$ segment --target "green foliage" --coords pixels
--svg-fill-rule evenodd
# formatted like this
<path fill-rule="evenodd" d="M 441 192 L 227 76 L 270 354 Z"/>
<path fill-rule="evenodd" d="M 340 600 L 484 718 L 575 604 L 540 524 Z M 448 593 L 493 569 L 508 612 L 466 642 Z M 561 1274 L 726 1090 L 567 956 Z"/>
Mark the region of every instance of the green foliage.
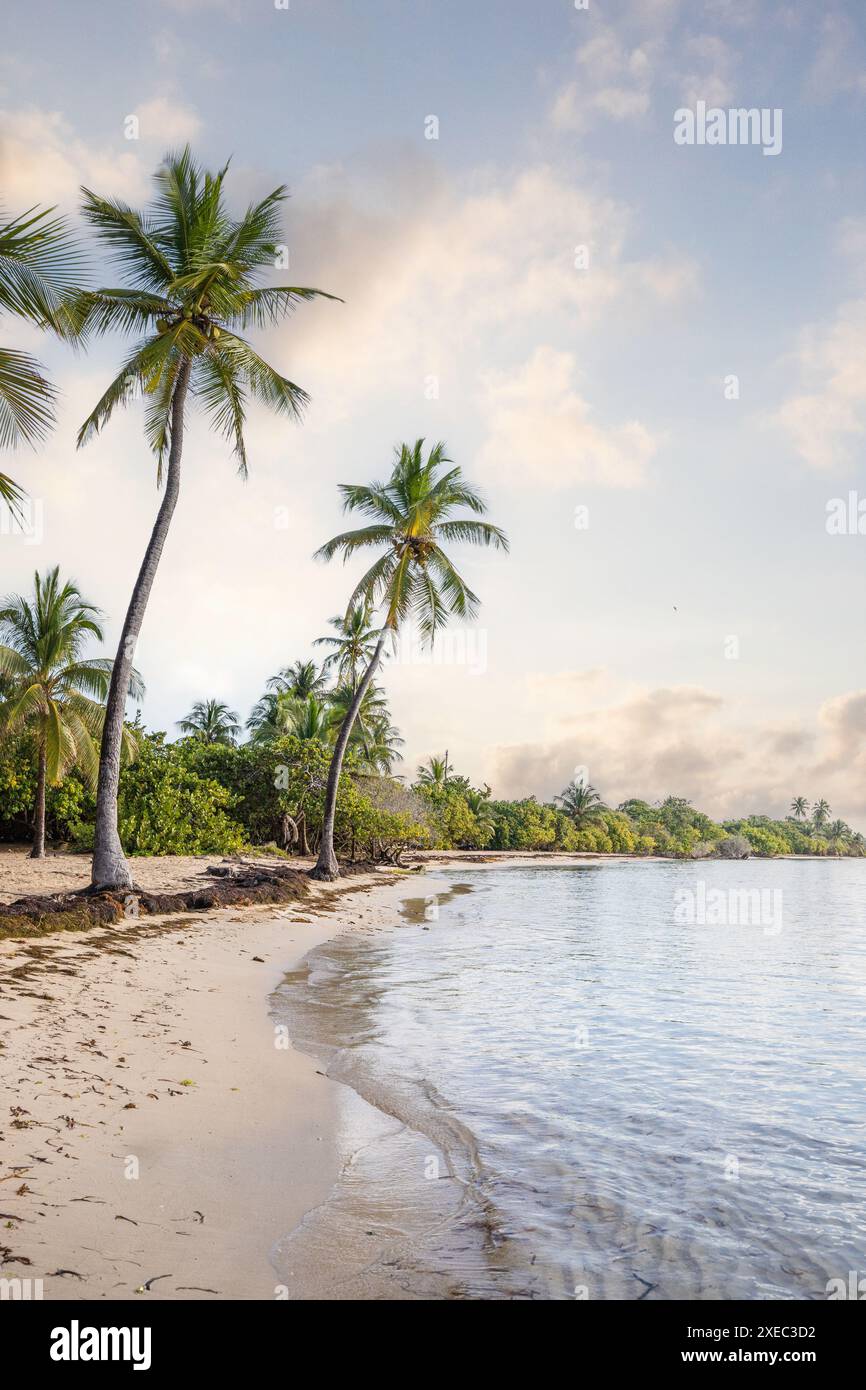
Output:
<path fill-rule="evenodd" d="M 235 800 L 231 792 L 212 778 L 202 776 L 190 762 L 186 745 L 164 743 L 164 734 L 149 734 L 141 740 L 138 761 L 122 773 L 119 794 L 119 831 L 126 851 L 131 854 L 189 854 L 226 853 L 242 849 L 244 842 L 243 832 L 231 815 Z"/>

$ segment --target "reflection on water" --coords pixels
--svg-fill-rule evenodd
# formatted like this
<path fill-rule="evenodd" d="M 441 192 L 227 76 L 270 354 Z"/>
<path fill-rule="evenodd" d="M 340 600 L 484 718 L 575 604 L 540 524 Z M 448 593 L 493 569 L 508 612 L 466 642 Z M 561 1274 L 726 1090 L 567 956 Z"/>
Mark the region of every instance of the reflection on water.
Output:
<path fill-rule="evenodd" d="M 379 1110 L 354 1102 L 346 1145 L 353 1158 L 333 1199 L 281 1248 L 277 1264 L 318 1263 L 330 1297 L 823 1298 L 828 1279 L 866 1270 L 866 1204 L 860 1179 L 866 1112 L 863 1018 L 866 990 L 866 866 L 858 862 L 633 863 L 458 869 L 453 892 L 407 906 L 401 926 L 361 940 L 346 935 L 315 952 L 280 992 L 294 1038 Z M 739 890 L 759 891 L 780 917 L 729 913 L 727 925 L 693 924 L 677 905 Z"/>

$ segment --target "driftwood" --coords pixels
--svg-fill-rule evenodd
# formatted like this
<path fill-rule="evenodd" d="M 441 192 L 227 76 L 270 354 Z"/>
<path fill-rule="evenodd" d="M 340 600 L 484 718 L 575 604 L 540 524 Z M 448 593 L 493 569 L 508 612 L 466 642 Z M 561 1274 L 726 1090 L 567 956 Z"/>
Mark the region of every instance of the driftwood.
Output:
<path fill-rule="evenodd" d="M 0 938 L 14 936 L 38 936 L 65 930 L 79 930 L 141 916 L 213 910 L 224 907 L 283 903 L 303 898 L 310 891 L 307 873 L 283 865 L 261 866 L 240 862 L 211 867 L 206 874 L 221 881 L 182 892 L 160 894 L 142 890 L 92 893 L 85 891 L 49 896 L 28 896 L 8 904 L 0 904 Z"/>

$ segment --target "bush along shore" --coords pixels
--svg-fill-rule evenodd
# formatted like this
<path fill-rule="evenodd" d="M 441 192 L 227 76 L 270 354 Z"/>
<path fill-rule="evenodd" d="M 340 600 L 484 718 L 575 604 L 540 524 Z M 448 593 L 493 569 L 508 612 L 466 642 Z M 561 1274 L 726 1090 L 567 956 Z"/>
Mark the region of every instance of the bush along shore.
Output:
<path fill-rule="evenodd" d="M 334 837 L 340 860 L 397 863 L 411 850 L 549 851 L 690 858 L 800 855 L 863 856 L 864 837 L 832 816 L 827 804 L 794 798 L 791 814 L 780 820 L 757 814 L 718 823 L 682 798 L 670 796 L 654 804 L 636 798 L 608 808 L 593 787 L 574 782 L 552 801 L 496 799 L 488 786 L 476 788 L 436 756 L 418 770 L 412 785 L 387 773 L 372 771 L 360 748 L 348 746 L 337 796 Z M 236 854 L 267 851 L 276 861 L 318 852 L 331 753 L 327 735 L 280 734 L 239 744 L 192 734 L 173 742 L 134 723 L 128 727 L 138 755 L 120 774 L 119 827 L 126 852 L 132 856 Z M 0 840 L 17 843 L 31 838 L 38 794 L 38 757 L 32 739 L 25 735 L 0 747 Z M 95 797 L 87 778 L 74 767 L 46 793 L 46 830 L 49 844 L 88 853 L 93 845 Z"/>

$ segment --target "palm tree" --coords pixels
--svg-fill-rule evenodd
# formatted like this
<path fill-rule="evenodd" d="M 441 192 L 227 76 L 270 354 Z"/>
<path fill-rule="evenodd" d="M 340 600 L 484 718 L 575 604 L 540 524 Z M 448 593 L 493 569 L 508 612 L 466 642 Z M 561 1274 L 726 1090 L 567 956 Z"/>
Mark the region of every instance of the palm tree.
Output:
<path fill-rule="evenodd" d="M 187 147 L 181 154 L 168 156 L 156 175 L 157 193 L 153 206 L 144 214 L 83 189 L 83 214 L 118 265 L 126 285 L 84 293 L 75 304 L 81 336 L 116 330 L 140 335 L 121 368 L 81 428 L 77 443 L 82 446 L 105 426 L 115 410 L 140 396 L 145 399 L 145 434 L 157 460 L 157 481 L 161 483 L 166 462 L 165 491 L 125 617 L 110 687 L 101 750 L 92 879 L 93 889 L 132 884 L 117 829 L 117 797 L 124 697 L 134 651 L 179 492 L 187 398 L 198 400 L 215 430 L 231 442 L 241 476 L 246 476 L 245 419 L 249 400 L 260 401 L 290 420 L 297 420 L 308 398 L 305 392 L 266 363 L 237 330 L 277 323 L 299 302 L 321 294 L 317 290 L 287 286 L 256 286 L 261 271 L 276 264 L 279 239 L 279 211 L 287 191 L 281 186 L 236 219 L 226 210 L 223 187 L 228 165 L 214 174 L 201 171 Z"/>
<path fill-rule="evenodd" d="M 837 819 L 828 826 L 827 832 L 830 844 L 837 855 L 842 852 L 850 845 L 852 834 L 850 828 L 843 820 Z"/>
<path fill-rule="evenodd" d="M 580 829 L 603 809 L 603 804 L 597 790 L 589 784 L 582 781 L 571 781 L 560 795 L 554 797 L 554 802 L 559 802 L 565 812 L 573 822 L 576 828 Z"/>
<path fill-rule="evenodd" d="M 177 722 L 177 727 L 186 735 L 206 744 L 215 744 L 234 745 L 241 730 L 238 714 L 224 702 L 213 699 L 195 702 L 189 714 L 183 719 Z"/>
<path fill-rule="evenodd" d="M 363 762 L 370 771 L 386 775 L 391 775 L 395 763 L 401 761 L 402 757 L 400 750 L 406 743 L 387 715 L 373 717 L 369 727 L 369 733 L 363 743 Z"/>
<path fill-rule="evenodd" d="M 353 605 L 345 615 L 337 615 L 329 620 L 336 633 L 315 639 L 314 645 L 327 645 L 333 648 L 324 663 L 323 671 L 335 670 L 339 681 L 350 686 L 352 690 L 356 688 L 360 671 L 366 668 L 374 653 L 378 631 L 371 626 L 369 605 L 364 604 Z"/>
<path fill-rule="evenodd" d="M 64 218 L 51 216 L 55 209 L 31 209 L 20 216 L 0 223 L 0 312 L 5 311 L 68 338 L 71 328 L 65 298 L 77 287 L 82 259 Z M 13 448 L 25 443 L 34 446 L 45 437 L 55 422 L 56 389 L 44 376 L 40 363 L 28 353 L 8 348 L 0 348 L 0 448 Z M 0 471 L 0 497 L 19 517 L 24 494 L 11 478 Z"/>
<path fill-rule="evenodd" d="M 830 813 L 830 807 L 828 802 L 822 798 L 813 807 L 812 815 L 813 823 L 816 829 L 821 829 L 829 819 Z"/>
<path fill-rule="evenodd" d="M 486 509 L 480 494 L 464 480 L 460 467 L 449 468 L 444 444 L 438 443 L 423 457 L 423 438 L 398 447 L 392 473 L 386 484 L 340 485 L 345 510 L 369 517 L 371 525 L 335 536 L 317 552 L 317 558 L 329 560 L 341 552 L 345 561 L 366 546 L 379 547 L 382 552 L 357 584 L 348 604 L 347 613 L 359 603 L 384 608 L 384 618 L 373 653 L 362 676 L 335 743 L 328 779 L 319 855 L 312 877 L 332 881 L 340 875 L 332 841 L 337 795 L 344 754 L 357 714 L 381 658 L 387 637 L 395 637 L 401 622 L 410 617 L 416 620 L 421 638 L 430 642 L 451 617 L 472 618 L 480 603 L 453 566 L 442 545 L 455 542 L 509 549 L 507 539 L 498 527 L 470 516 L 453 516 L 462 507 L 477 515 Z"/>
<path fill-rule="evenodd" d="M 800 820 L 805 817 L 808 812 L 809 806 L 808 800 L 805 797 L 797 796 L 792 800 L 790 809 L 796 819 Z"/>
<path fill-rule="evenodd" d="M 95 740 L 101 734 L 104 708 L 113 662 L 105 659 L 83 659 L 82 650 L 88 639 L 103 640 L 102 613 L 84 599 L 73 581 L 61 582 L 57 566 L 43 575 L 35 574 L 33 601 L 19 595 L 7 595 L 0 608 L 0 670 L 5 678 L 7 696 L 0 710 L 0 725 L 4 732 L 33 731 L 37 745 L 38 773 L 32 858 L 43 858 L 45 851 L 46 788 L 59 782 L 74 764 L 86 779 L 95 786 L 98 762 Z M 132 670 L 127 687 L 129 696 L 140 699 L 145 691 L 139 675 Z M 123 755 L 134 756 L 136 744 L 126 728 L 123 732 Z"/>
<path fill-rule="evenodd" d="M 431 756 L 426 764 L 420 765 L 417 770 L 417 783 L 423 786 L 440 790 L 446 790 L 449 782 L 447 759 L 447 754 L 446 757 Z"/>
<path fill-rule="evenodd" d="M 289 732 L 302 740 L 318 740 L 325 743 L 328 739 L 330 720 L 328 707 L 311 693 L 305 701 L 295 701 L 295 707 L 291 718 Z"/>
<path fill-rule="evenodd" d="M 285 668 L 276 675 L 269 678 L 267 683 L 268 688 L 278 693 L 287 694 L 298 700 L 305 701 L 311 696 L 320 697 L 327 689 L 327 680 L 313 661 L 302 662 L 296 661 L 292 666 Z"/>
<path fill-rule="evenodd" d="M 496 818 L 489 801 L 490 793 L 490 788 L 486 787 L 484 791 L 471 788 L 463 795 L 468 807 L 475 817 L 478 826 L 479 838 L 483 841 L 483 845 L 487 845 L 492 837 L 496 826 Z"/>

